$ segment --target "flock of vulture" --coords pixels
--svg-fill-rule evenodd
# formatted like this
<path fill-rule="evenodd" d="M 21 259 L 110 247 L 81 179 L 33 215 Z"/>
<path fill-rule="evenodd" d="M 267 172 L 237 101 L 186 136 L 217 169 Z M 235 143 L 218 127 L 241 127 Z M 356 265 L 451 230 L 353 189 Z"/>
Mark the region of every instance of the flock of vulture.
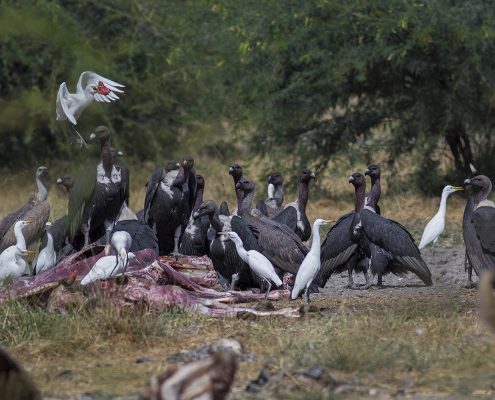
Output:
<path fill-rule="evenodd" d="M 135 213 L 129 208 L 129 168 L 117 160 L 121 154 L 112 147 L 110 129 L 100 125 L 89 138 L 100 143 L 100 162 L 91 164 L 74 177 L 64 176 L 56 181 L 68 190 L 68 210 L 66 215 L 50 224 L 50 206 L 47 201 L 48 189 L 47 167 L 39 167 L 36 172 L 37 192 L 24 205 L 7 216 L 0 224 L 0 283 L 8 283 L 26 274 L 40 274 L 52 268 L 65 257 L 94 242 L 114 247 L 114 254 L 99 259 L 82 281 L 82 285 L 124 273 L 135 252 L 146 248 L 154 250 L 157 255 L 190 256 L 208 256 L 225 290 L 259 288 L 268 294 L 272 286 L 292 286 L 292 299 L 304 294 L 304 300 L 309 303 L 309 295 L 324 287 L 332 275 L 347 271 L 350 288 L 368 289 L 373 283 L 373 277 L 377 275 L 377 286 L 383 286 L 383 276 L 389 273 L 400 275 L 412 272 L 426 285 L 432 285 L 431 273 L 411 235 L 402 224 L 382 216 L 379 204 L 381 191 L 379 166 L 372 164 L 362 173 L 356 172 L 348 178 L 355 192 L 355 210 L 339 217 L 321 242 L 319 228 L 331 221 L 317 219 L 312 226 L 306 214 L 310 184 L 316 175 L 305 168 L 298 175 L 298 195 L 295 201 L 284 204 L 284 181 L 281 173 L 273 172 L 268 177 L 267 199 L 254 204 L 256 192 L 254 182 L 244 175 L 240 165 L 233 164 L 229 167 L 238 206 L 232 213 L 226 202 L 204 201 L 205 178 L 195 172 L 193 157 L 185 156 L 180 162 L 172 161 L 156 167 L 148 181 L 143 209 Z M 469 286 L 473 269 L 479 277 L 484 271 L 495 269 L 495 206 L 488 198 L 492 186 L 489 177 L 480 175 L 465 181 L 462 187 L 447 186 L 444 190 L 438 213 L 427 225 L 420 246 L 435 244 L 445 225 L 446 200 L 450 193 L 469 187 L 469 194 L 464 214 L 463 225 Z M 76 94 L 70 94 L 64 82 L 60 87 L 57 103 L 57 120 L 68 120 L 71 131 L 78 136 L 81 146 L 86 143 L 74 128 L 82 111 L 93 101 L 114 101 L 123 86 L 91 72 L 84 72 L 79 80 Z M 353 276 L 355 272 L 364 274 L 366 285 L 354 285 Z M 366 175 L 371 179 L 371 190 L 366 194 Z M 33 264 L 26 261 L 26 255 L 37 255 Z M 305 245 L 312 235 L 311 249 Z"/>

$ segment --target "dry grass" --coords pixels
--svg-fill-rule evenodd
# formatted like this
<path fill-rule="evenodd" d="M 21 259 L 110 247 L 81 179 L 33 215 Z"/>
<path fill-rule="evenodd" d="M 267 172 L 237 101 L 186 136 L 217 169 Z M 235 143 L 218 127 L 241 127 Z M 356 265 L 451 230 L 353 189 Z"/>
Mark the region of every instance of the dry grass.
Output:
<path fill-rule="evenodd" d="M 22 303 L 0 305 L 0 344 L 10 349 L 32 374 L 45 395 L 67 398 L 87 391 L 118 395 L 140 392 L 151 376 L 160 372 L 168 365 L 166 357 L 183 349 L 188 349 L 222 337 L 235 337 L 243 343 L 246 351 L 257 356 L 254 362 L 242 362 L 235 383 L 233 398 L 240 398 L 247 382 L 257 376 L 262 365 L 268 362 L 275 368 L 293 370 L 318 364 L 325 366 L 340 381 L 396 390 L 411 380 L 416 394 L 473 394 L 477 388 L 489 394 L 495 368 L 495 346 L 492 337 L 478 319 L 474 294 L 468 292 L 451 296 L 348 298 L 333 297 L 315 301 L 323 312 L 295 321 L 278 318 L 269 318 L 251 322 L 233 319 L 212 319 L 193 315 L 174 313 L 152 315 L 145 311 L 131 315 L 102 305 L 89 309 L 71 311 L 68 315 L 50 314 L 45 310 Z M 380 203 L 384 214 L 405 224 L 418 241 L 426 223 L 436 212 L 439 199 L 419 197 L 412 194 L 395 195 L 385 192 Z M 353 208 L 352 191 L 345 175 L 335 181 L 330 198 L 317 198 L 320 193 L 312 193 L 308 213 L 311 220 L 317 217 L 335 219 Z M 206 199 L 227 200 L 233 206 L 232 182 L 223 161 L 198 158 L 196 163 L 198 172 L 203 174 L 207 181 Z M 0 183 L 2 194 L 0 216 L 22 205 L 34 188 L 32 173 L 15 175 Z M 454 194 L 449 200 L 447 228 L 442 244 L 458 243 L 462 240 L 460 227 L 465 200 Z M 139 211 L 144 201 L 145 183 L 154 166 L 147 163 L 139 168 L 133 168 L 131 178 L 131 208 Z M 315 386 L 293 387 L 281 384 L 274 388 L 273 398 L 328 398 L 328 393 Z M 53 220 L 66 211 L 66 195 L 53 185 L 50 194 Z M 267 163 L 247 163 L 246 175 L 256 177 L 258 187 L 266 188 L 262 172 Z M 50 173 L 53 179 L 69 172 L 55 165 Z M 136 365 L 135 360 L 144 355 L 152 361 Z M 425 331 L 421 336 L 416 333 L 418 326 Z M 287 200 L 294 198 L 294 193 L 288 193 Z M 264 188 L 259 195 L 264 198 Z M 287 305 L 279 302 L 276 307 Z"/>

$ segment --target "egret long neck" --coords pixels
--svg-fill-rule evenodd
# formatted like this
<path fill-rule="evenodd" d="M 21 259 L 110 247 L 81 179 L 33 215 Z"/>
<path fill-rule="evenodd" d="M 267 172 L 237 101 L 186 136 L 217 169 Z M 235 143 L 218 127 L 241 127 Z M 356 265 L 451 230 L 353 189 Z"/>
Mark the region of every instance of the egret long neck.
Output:
<path fill-rule="evenodd" d="M 52 252 L 54 251 L 53 238 L 52 234 L 47 231 L 47 242 L 46 249 L 47 247 L 49 251 Z"/>
<path fill-rule="evenodd" d="M 438 211 L 438 215 L 439 214 L 444 218 L 445 218 L 446 212 L 446 207 L 447 199 L 449 195 L 448 193 L 442 193 L 442 194 Z"/>
<path fill-rule="evenodd" d="M 21 226 L 20 225 L 14 227 L 14 233 L 16 240 L 16 247 L 20 249 L 21 250 L 26 250 L 26 243 L 22 230 Z"/>
<path fill-rule="evenodd" d="M 310 252 L 314 255 L 320 258 L 321 248 L 321 244 L 320 246 L 321 239 L 319 231 L 319 226 L 315 226 L 317 227 L 313 227 L 312 232 L 313 237 Z"/>
<path fill-rule="evenodd" d="M 44 201 L 46 200 L 48 195 L 48 191 L 46 186 L 42 181 L 41 179 L 37 178 L 36 179 L 37 187 L 38 191 L 37 193 L 37 197 L 39 201 Z"/>
<path fill-rule="evenodd" d="M 249 256 L 247 252 L 244 248 L 242 243 L 240 243 L 237 241 L 235 241 L 235 246 L 238 254 L 243 261 L 247 263 L 249 262 Z"/>

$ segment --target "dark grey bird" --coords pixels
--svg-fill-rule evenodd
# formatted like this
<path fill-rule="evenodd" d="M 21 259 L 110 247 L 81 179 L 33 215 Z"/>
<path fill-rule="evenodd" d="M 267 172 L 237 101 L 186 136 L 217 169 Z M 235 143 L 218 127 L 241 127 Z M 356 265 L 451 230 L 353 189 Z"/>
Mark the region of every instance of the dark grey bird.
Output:
<path fill-rule="evenodd" d="M 0 395 L 2 399 L 9 400 L 41 400 L 42 396 L 29 375 L 3 348 L 0 348 Z"/>
<path fill-rule="evenodd" d="M 173 169 L 174 162 L 168 162 L 166 170 L 161 166 L 157 166 L 152 174 L 148 183 L 144 206 L 144 222 L 150 226 L 156 232 L 159 244 L 160 255 L 166 255 L 171 253 L 176 256 L 180 255 L 179 250 L 180 239 L 182 232 L 186 225 L 193 207 L 195 198 L 196 179 L 193 171 L 194 161 L 191 156 L 185 156 L 182 161 L 178 170 Z"/>
<path fill-rule="evenodd" d="M 124 203 L 116 223 L 112 230 L 112 234 L 119 231 L 124 231 L 130 234 L 132 242 L 129 250 L 134 253 L 144 249 L 153 249 L 158 257 L 159 251 L 158 240 L 154 231 L 146 224 L 139 220 L 134 212 Z"/>
<path fill-rule="evenodd" d="M 111 144 L 111 135 L 109 129 L 104 126 L 99 126 L 91 136 L 92 139 L 98 139 L 100 143 L 101 159 L 97 165 L 91 164 L 87 166 L 78 174 L 73 187 L 69 193 L 68 217 L 69 221 L 69 240 L 76 250 L 83 246 L 96 241 L 105 235 L 108 243 L 110 233 L 123 204 L 128 196 L 128 175 L 122 179 L 122 172 L 116 168 L 113 160 Z"/>
<path fill-rule="evenodd" d="M 258 217 L 251 214 L 253 201 L 255 194 L 255 189 L 254 184 L 251 180 L 243 178 L 236 184 L 236 189 L 242 192 L 243 197 L 238 205 L 238 212 L 242 219 L 249 227 L 253 232 L 259 244 L 263 249 L 262 254 L 268 258 L 273 265 L 283 271 L 293 274 L 297 274 L 299 267 L 309 250 L 304 245 L 299 237 L 285 225 L 268 218 L 262 216 Z"/>
<path fill-rule="evenodd" d="M 358 244 L 365 255 L 370 259 L 369 266 L 371 273 L 378 276 L 377 286 L 382 287 L 382 276 L 388 273 L 402 275 L 412 271 L 428 286 L 432 285 L 431 273 L 421 256 L 420 252 L 409 232 L 399 223 L 382 217 L 373 211 L 364 208 L 366 187 L 366 181 L 364 175 L 355 172 L 348 180 L 355 186 L 355 209 L 351 226 L 353 241 Z"/>
<path fill-rule="evenodd" d="M 24 220 L 28 220 L 32 222 L 22 231 L 25 238 L 27 250 L 32 250 L 36 249 L 45 231 L 46 224 L 49 218 L 51 208 L 47 199 L 48 195 L 48 169 L 42 165 L 36 169 L 36 179 L 37 191 L 34 195 L 30 196 L 27 202 L 22 206 L 5 217 L 0 224 L 0 252 L 13 245 L 15 245 L 16 241 L 14 233 L 14 226 L 17 221 Z"/>
<path fill-rule="evenodd" d="M 226 202 L 222 203 L 219 211 L 214 201 L 210 200 L 201 204 L 198 209 L 193 212 L 193 218 L 199 219 L 205 216 L 209 219 L 210 227 L 208 231 L 208 256 L 211 258 L 214 269 L 219 275 L 223 287 L 233 289 L 237 283 L 242 290 L 260 285 L 252 276 L 249 266 L 241 259 L 236 250 L 234 243 L 219 232 L 235 232 L 244 239 L 246 247 L 250 249 L 260 251 L 262 250 L 253 234 L 249 228 L 239 216 L 230 215 Z"/>
<path fill-rule="evenodd" d="M 205 180 L 203 176 L 196 174 L 196 197 L 195 202 L 191 216 L 184 232 L 182 236 L 179 251 L 180 253 L 185 255 L 200 256 L 207 254 L 208 250 L 208 242 L 207 235 L 210 224 L 207 214 L 198 218 L 194 218 L 194 213 L 200 206 L 203 202 L 203 197 L 205 185 Z"/>
<path fill-rule="evenodd" d="M 381 176 L 381 171 L 379 166 L 375 164 L 370 164 L 365 170 L 363 175 L 368 176 L 371 178 L 371 189 L 369 193 L 365 199 L 365 206 L 372 208 L 377 214 L 381 215 L 381 211 L 378 204 L 380 199 L 381 193 L 381 182 L 380 184 Z"/>
<path fill-rule="evenodd" d="M 284 198 L 284 181 L 283 177 L 281 173 L 275 171 L 270 173 L 268 177 L 268 195 L 266 201 L 261 201 L 257 203 L 257 208 L 261 211 L 263 215 L 273 218 L 283 210 L 282 206 Z"/>
<path fill-rule="evenodd" d="M 311 180 L 315 179 L 315 175 L 310 169 L 303 169 L 298 176 L 298 198 L 297 200 L 286 205 L 283 211 L 273 218 L 276 221 L 284 224 L 295 231 L 296 234 L 304 241 L 308 240 L 311 235 L 311 225 L 306 214 L 306 210 L 309 194 L 309 184 Z"/>
<path fill-rule="evenodd" d="M 488 177 L 483 175 L 479 175 L 467 180 L 463 183 L 471 188 L 464 212 L 463 221 L 463 234 L 466 250 L 468 277 L 467 287 L 473 287 L 472 276 L 472 269 L 479 277 L 486 272 L 495 270 L 495 207 L 494 202 L 487 200 L 492 188 L 492 183 Z"/>

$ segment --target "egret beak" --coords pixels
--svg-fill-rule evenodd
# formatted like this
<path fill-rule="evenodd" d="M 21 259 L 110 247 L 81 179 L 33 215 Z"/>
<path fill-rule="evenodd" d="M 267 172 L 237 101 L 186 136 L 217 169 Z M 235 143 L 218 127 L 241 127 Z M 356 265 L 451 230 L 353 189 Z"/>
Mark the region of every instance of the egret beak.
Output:
<path fill-rule="evenodd" d="M 94 132 L 90 134 L 90 140 L 94 140 L 96 138 L 96 134 Z"/>
<path fill-rule="evenodd" d="M 355 182 L 354 181 L 354 177 L 352 176 L 351 175 L 348 179 L 349 183 Z"/>
<path fill-rule="evenodd" d="M 32 220 L 25 220 L 24 223 L 28 225 L 32 223 L 34 221 Z"/>
<path fill-rule="evenodd" d="M 226 236 L 230 235 L 229 234 L 229 232 L 228 232 L 220 231 L 222 232 L 218 232 L 218 234 Z"/>
<path fill-rule="evenodd" d="M 25 256 L 32 256 L 36 254 L 36 252 L 35 251 L 27 250 L 21 250 L 22 255 Z"/>
<path fill-rule="evenodd" d="M 334 223 L 337 221 L 333 220 L 324 220 L 325 225 L 326 224 Z"/>
<path fill-rule="evenodd" d="M 457 191 L 461 191 L 466 189 L 463 187 L 453 187 L 452 190 Z"/>

